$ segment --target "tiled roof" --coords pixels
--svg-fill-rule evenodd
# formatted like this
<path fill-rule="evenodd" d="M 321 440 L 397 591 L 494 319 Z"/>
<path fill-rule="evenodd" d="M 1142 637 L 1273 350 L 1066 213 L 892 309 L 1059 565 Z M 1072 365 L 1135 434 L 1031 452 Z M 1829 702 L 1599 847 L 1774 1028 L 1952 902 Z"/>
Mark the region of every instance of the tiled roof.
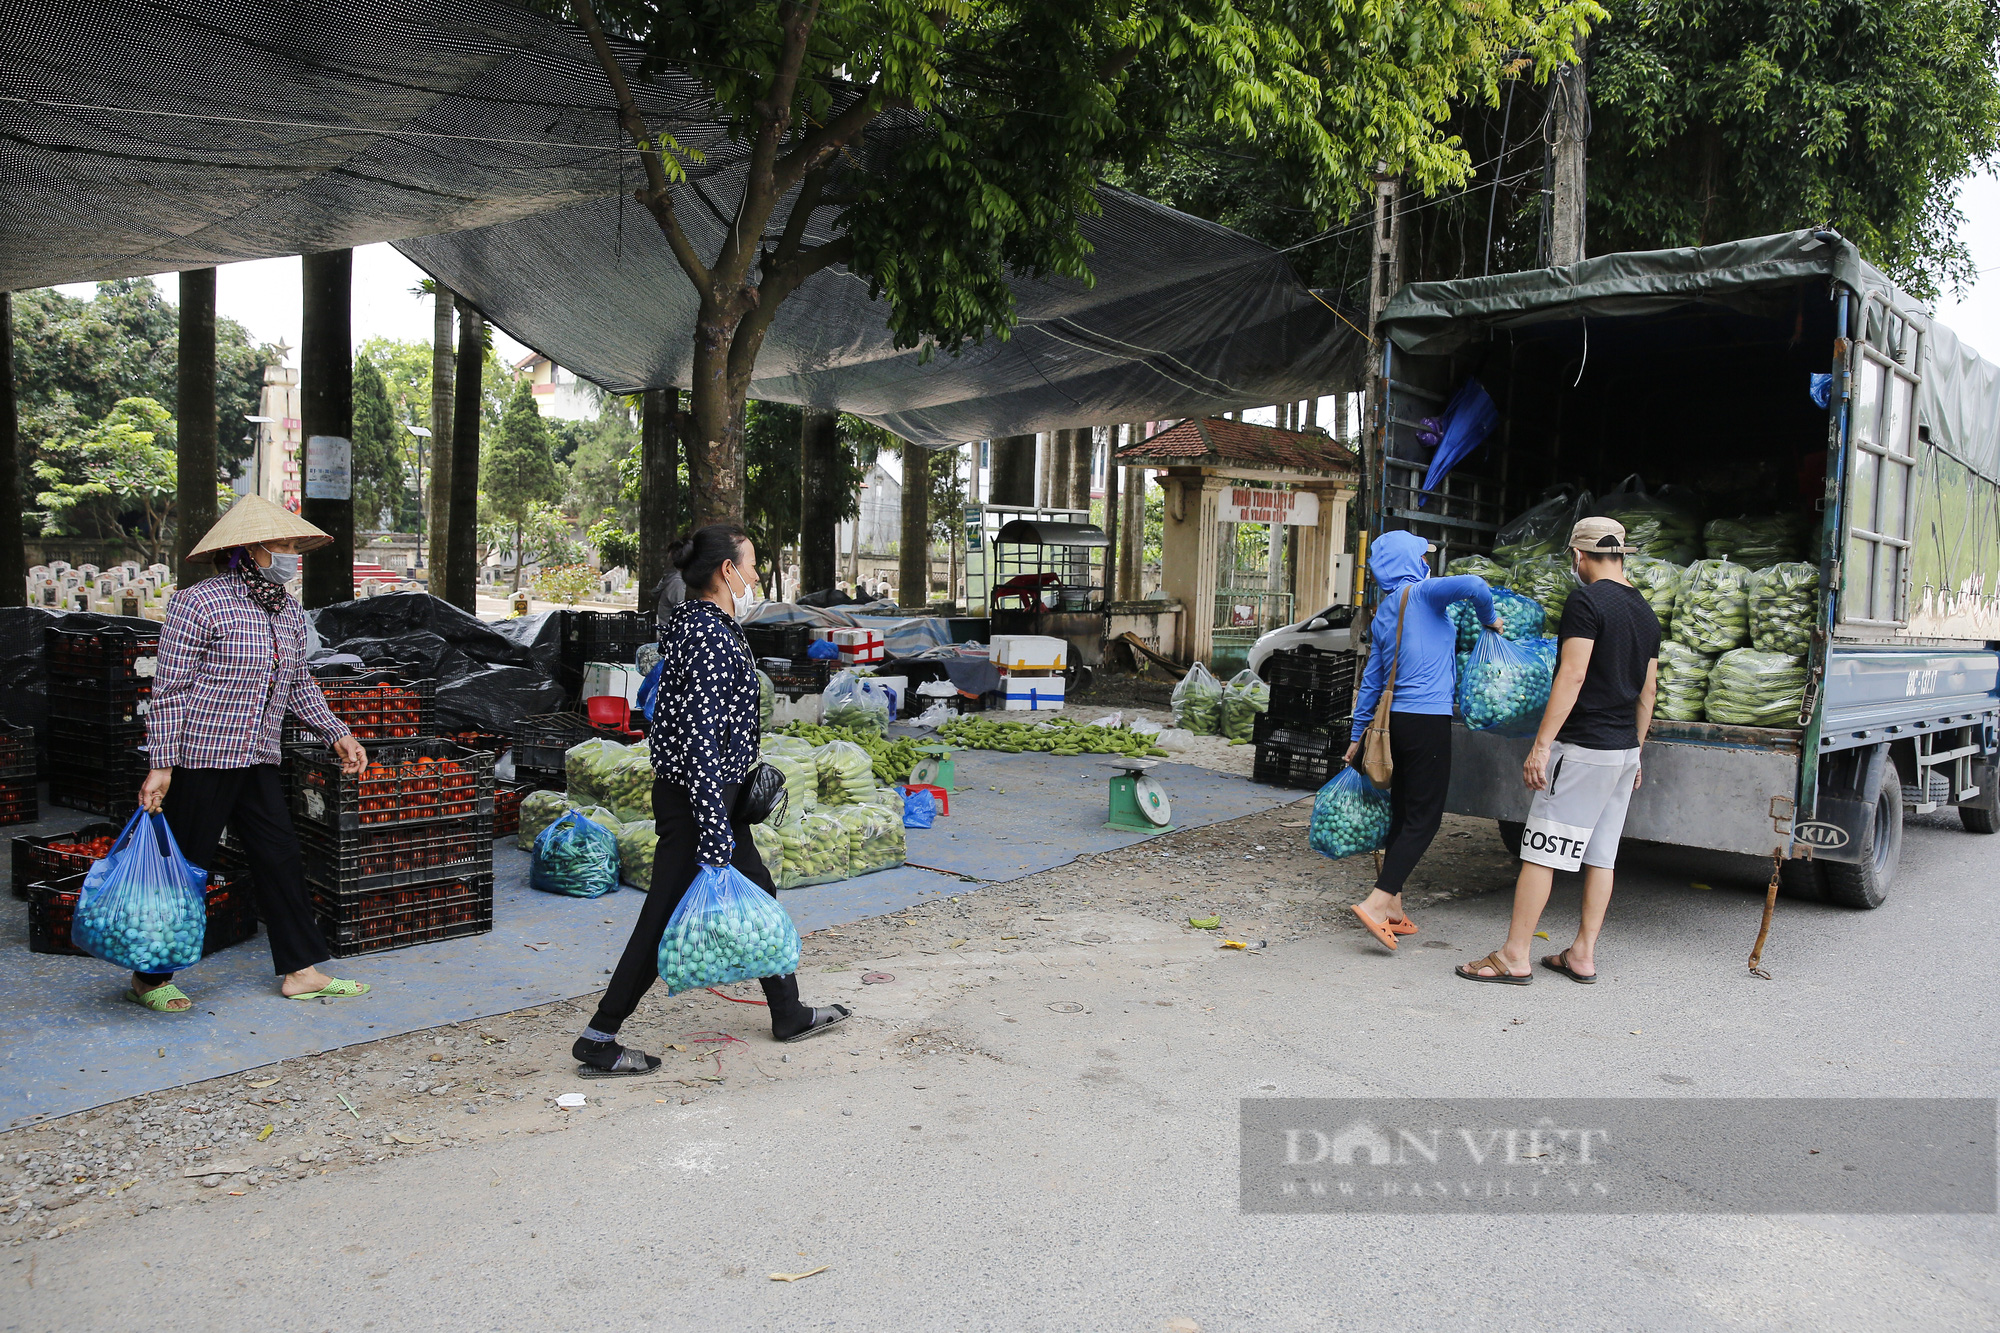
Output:
<path fill-rule="evenodd" d="M 1188 419 L 1118 452 L 1120 462 L 1153 463 L 1160 466 L 1219 465 L 1249 465 L 1292 468 L 1315 472 L 1345 473 L 1357 470 L 1354 452 L 1327 436 L 1213 417 Z"/>

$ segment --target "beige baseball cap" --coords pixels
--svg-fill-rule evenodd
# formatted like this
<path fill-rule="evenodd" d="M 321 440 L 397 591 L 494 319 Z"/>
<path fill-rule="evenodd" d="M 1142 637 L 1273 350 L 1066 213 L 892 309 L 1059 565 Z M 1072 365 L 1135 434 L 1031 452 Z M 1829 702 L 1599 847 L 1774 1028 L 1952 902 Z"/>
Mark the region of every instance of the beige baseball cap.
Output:
<path fill-rule="evenodd" d="M 1620 523 L 1604 517 L 1591 517 L 1580 520 L 1573 526 L 1568 545 L 1573 549 L 1596 555 L 1626 555 L 1638 553 L 1638 548 L 1626 544 L 1626 531 Z"/>

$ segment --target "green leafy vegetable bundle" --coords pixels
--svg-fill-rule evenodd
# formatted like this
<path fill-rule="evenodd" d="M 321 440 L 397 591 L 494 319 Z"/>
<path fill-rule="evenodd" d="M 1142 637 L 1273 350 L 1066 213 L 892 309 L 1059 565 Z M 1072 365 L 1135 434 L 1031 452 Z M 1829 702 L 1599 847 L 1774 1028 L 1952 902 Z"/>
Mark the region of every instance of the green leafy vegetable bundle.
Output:
<path fill-rule="evenodd" d="M 1659 653 L 1655 716 L 1664 721 L 1695 722 L 1704 720 L 1707 689 L 1716 656 L 1700 653 L 1674 639 L 1662 641 Z"/>
<path fill-rule="evenodd" d="M 1782 562 L 1757 570 L 1749 580 L 1750 643 L 1758 651 L 1802 656 L 1809 650 L 1818 612 L 1820 573 L 1815 565 L 1799 562 Z"/>
<path fill-rule="evenodd" d="M 1633 587 L 1644 596 L 1659 622 L 1663 637 L 1670 633 L 1677 601 L 1688 581 L 1688 571 L 1683 565 L 1643 555 L 1627 556 L 1625 564 L 1626 575 Z"/>
<path fill-rule="evenodd" d="M 1256 716 L 1269 711 L 1270 689 L 1254 672 L 1246 668 L 1235 675 L 1225 688 L 1220 706 L 1219 721 L 1219 734 L 1233 742 L 1247 743 L 1252 740 Z"/>
<path fill-rule="evenodd" d="M 547 893 L 580 898 L 597 898 L 616 889 L 619 877 L 619 854 L 617 833 L 571 810 L 541 832 L 535 841 L 530 870 L 530 887 Z"/>
<path fill-rule="evenodd" d="M 1712 671 L 1705 708 L 1708 722 L 1774 728 L 1797 728 L 1806 680 L 1805 660 L 1800 656 L 1761 652 L 1754 649 L 1738 649 L 1722 654 Z"/>
<path fill-rule="evenodd" d="M 1721 654 L 1749 642 L 1748 590 L 1750 569 L 1726 560 L 1699 560 L 1689 567 L 1687 583 L 1676 603 L 1672 637 L 1689 647 L 1706 654 Z"/>
<path fill-rule="evenodd" d="M 572 801 L 577 804 L 606 804 L 604 791 L 612 772 L 625 756 L 625 746 L 606 738 L 594 737 L 568 749 L 565 754 L 565 770 L 567 785 Z"/>
<path fill-rule="evenodd" d="M 1196 662 L 1174 688 L 1170 697 L 1170 706 L 1177 725 L 1197 735 L 1214 735 L 1219 730 L 1222 693 L 1222 686 L 1202 662 Z"/>

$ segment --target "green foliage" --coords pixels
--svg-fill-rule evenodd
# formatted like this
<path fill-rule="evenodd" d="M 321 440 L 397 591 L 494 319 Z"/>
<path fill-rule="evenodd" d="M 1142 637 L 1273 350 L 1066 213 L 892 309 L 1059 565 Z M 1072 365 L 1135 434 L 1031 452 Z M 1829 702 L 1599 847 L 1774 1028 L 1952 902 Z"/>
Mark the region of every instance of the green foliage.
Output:
<path fill-rule="evenodd" d="M 1588 198 L 1592 252 L 1700 244 L 1830 222 L 1919 297 L 1972 281 L 1972 259 L 1958 233 L 1964 221 L 1954 203 L 1956 183 L 2000 150 L 2000 8 L 1981 0 L 1671 0 L 1616 8 L 1593 40 L 1589 90 L 1594 109 Z"/>
<path fill-rule="evenodd" d="M 629 571 L 636 571 L 638 558 L 638 536 L 620 526 L 615 519 L 607 517 L 591 525 L 585 532 L 585 542 L 598 552 L 600 569 L 623 567 Z"/>
<path fill-rule="evenodd" d="M 772 586 L 770 572 L 778 568 L 781 549 L 796 542 L 800 531 L 802 482 L 801 451 L 801 409 L 795 406 L 753 401 L 747 405 L 744 439 L 746 480 L 744 524 L 766 572 L 765 585 Z"/>
<path fill-rule="evenodd" d="M 963 520 L 962 510 L 966 500 L 965 480 L 959 472 L 965 446 L 937 451 L 930 460 L 930 492 L 928 504 L 932 540 L 942 549 L 948 549 L 949 544 L 960 537 Z"/>
<path fill-rule="evenodd" d="M 120 400 L 97 427 L 44 448 L 34 472 L 45 488 L 35 498 L 46 509 L 46 530 L 56 535 L 91 536 L 126 540 L 144 553 L 149 564 L 170 559 L 173 539 L 172 525 L 178 486 L 174 420 L 164 407 L 150 398 Z"/>
<path fill-rule="evenodd" d="M 630 408 L 619 399 L 607 397 L 596 419 L 589 421 L 559 420 L 548 423 L 556 458 L 568 464 L 570 481 L 570 505 L 577 516 L 613 513 L 624 527 L 636 528 L 638 520 L 637 496 L 626 499 L 624 465 L 628 459 L 633 460 L 632 480 L 636 483 L 637 448 L 640 436 Z"/>
<path fill-rule="evenodd" d="M 482 447 L 481 487 L 498 516 L 511 522 L 523 522 L 532 505 L 552 503 L 562 496 L 562 481 L 552 454 L 549 434 L 542 420 L 529 385 L 524 381 L 518 384 L 505 410 L 498 431 Z"/>
<path fill-rule="evenodd" d="M 598 590 L 598 574 L 587 566 L 579 563 L 545 566 L 538 572 L 533 585 L 534 595 L 543 600 L 561 602 L 569 607 Z"/>
<path fill-rule="evenodd" d="M 401 440 L 408 437 L 392 411 L 382 374 L 367 356 L 356 357 L 353 370 L 352 457 L 354 520 L 358 531 L 378 530 L 386 523 L 392 528 L 404 510 L 405 470 Z"/>

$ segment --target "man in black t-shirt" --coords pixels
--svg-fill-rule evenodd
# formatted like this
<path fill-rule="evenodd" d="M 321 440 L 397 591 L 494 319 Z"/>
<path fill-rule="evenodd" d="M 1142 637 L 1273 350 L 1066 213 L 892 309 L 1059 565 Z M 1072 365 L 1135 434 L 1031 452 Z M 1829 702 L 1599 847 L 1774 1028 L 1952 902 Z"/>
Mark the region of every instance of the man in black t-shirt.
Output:
<path fill-rule="evenodd" d="M 1456 969 L 1467 980 L 1525 985 L 1533 979 L 1528 953 L 1557 869 L 1585 872 L 1578 936 L 1566 950 L 1542 959 L 1543 966 L 1584 984 L 1596 982 L 1594 949 L 1611 897 L 1616 854 L 1629 801 L 1641 781 L 1641 747 L 1653 713 L 1661 630 L 1651 606 L 1624 576 L 1625 530 L 1613 520 L 1591 517 L 1575 524 L 1569 541 L 1575 572 L 1583 585 L 1571 594 L 1559 624 L 1559 663 L 1540 729 L 1524 766 L 1524 781 L 1534 792 L 1522 838 L 1521 863 L 1507 944 L 1487 957 Z"/>

